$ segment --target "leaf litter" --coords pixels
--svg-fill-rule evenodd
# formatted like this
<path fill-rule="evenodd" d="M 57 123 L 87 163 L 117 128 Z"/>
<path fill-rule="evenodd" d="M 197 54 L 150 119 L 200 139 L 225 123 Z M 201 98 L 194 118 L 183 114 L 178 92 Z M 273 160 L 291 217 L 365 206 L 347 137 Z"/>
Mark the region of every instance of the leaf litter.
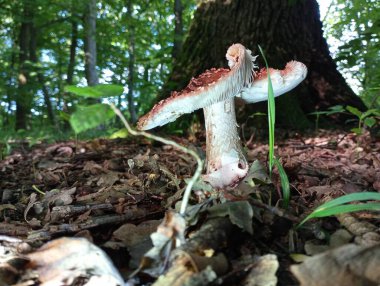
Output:
<path fill-rule="evenodd" d="M 196 164 L 193 158 L 166 145 L 139 138 L 106 140 L 100 139 L 87 142 L 62 142 L 50 145 L 42 143 L 30 149 L 20 148 L 0 162 L 0 191 L 2 219 L 0 223 L 1 278 L 10 285 L 34 285 L 65 280 L 66 285 L 96 285 L 94 281 L 109 281 L 107 285 L 121 285 L 122 278 L 129 285 L 142 285 L 153 282 L 157 285 L 206 285 L 217 280 L 223 285 L 297 285 L 296 276 L 302 285 L 313 285 L 312 279 L 338 279 L 348 265 L 359 267 L 361 259 L 367 259 L 368 247 L 377 254 L 379 245 L 379 212 L 364 212 L 339 215 L 307 222 L 304 227 L 296 231 L 291 229 L 316 207 L 327 201 L 345 194 L 367 191 L 380 191 L 380 144 L 367 133 L 360 136 L 350 133 L 323 130 L 318 133 L 302 136 L 284 131 L 280 132 L 276 151 L 288 176 L 291 189 L 291 198 L 288 211 L 281 208 L 281 187 L 279 174 L 274 172 L 271 179 L 266 173 L 267 145 L 264 141 L 250 139 L 246 145 L 247 155 L 252 166 L 246 180 L 234 190 L 216 192 L 200 182 L 195 184 L 189 213 L 185 218 L 189 227 L 185 228 L 183 219 L 172 211 L 181 199 L 187 181 L 193 174 Z M 311 275 L 308 269 L 309 259 L 320 259 L 338 260 L 346 256 L 347 263 L 336 264 L 335 277 L 329 276 L 325 260 L 316 263 L 321 269 Z M 368 275 L 358 268 L 350 285 L 356 285 L 353 281 L 370 281 L 377 278 L 372 272 Z M 106 264 L 97 275 L 98 266 L 77 262 L 91 259 L 92 255 L 100 255 Z M 196 144 L 181 138 L 173 138 L 178 142 L 195 150 L 202 150 L 204 142 Z M 78 242 L 84 243 L 77 255 L 63 255 Z M 50 262 L 51 254 L 42 249 L 50 249 L 58 255 Z M 289 271 L 289 266 L 296 263 L 293 259 L 303 262 Z M 341 247 L 349 247 L 346 253 Z M 62 265 L 70 265 L 68 270 Z"/>

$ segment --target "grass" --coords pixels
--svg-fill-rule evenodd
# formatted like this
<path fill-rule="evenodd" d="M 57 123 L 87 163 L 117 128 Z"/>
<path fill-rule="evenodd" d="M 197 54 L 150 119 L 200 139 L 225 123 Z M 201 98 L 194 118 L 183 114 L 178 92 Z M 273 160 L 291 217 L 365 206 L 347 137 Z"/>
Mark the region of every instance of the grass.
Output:
<path fill-rule="evenodd" d="M 280 176 L 283 198 L 283 204 L 284 208 L 288 208 L 290 199 L 290 187 L 288 178 L 286 173 L 284 169 L 279 160 L 275 157 L 274 150 L 274 146 L 275 138 L 274 134 L 275 124 L 275 106 L 274 93 L 269 71 L 269 67 L 266 58 L 262 49 L 259 44 L 259 50 L 263 57 L 266 66 L 268 77 L 268 118 L 269 140 L 269 172 L 271 177 L 274 164 L 277 168 Z"/>
<path fill-rule="evenodd" d="M 355 193 L 342 196 L 325 203 L 318 207 L 298 224 L 297 228 L 301 227 L 305 222 L 313 218 L 319 218 L 334 215 L 352 212 L 363 211 L 380 211 L 380 198 L 380 193 L 372 192 L 362 192 L 358 193 Z M 359 202 L 362 201 L 372 201 L 370 202 L 357 204 L 348 204 L 354 202 Z M 379 201 L 379 202 L 372 202 L 373 201 Z"/>

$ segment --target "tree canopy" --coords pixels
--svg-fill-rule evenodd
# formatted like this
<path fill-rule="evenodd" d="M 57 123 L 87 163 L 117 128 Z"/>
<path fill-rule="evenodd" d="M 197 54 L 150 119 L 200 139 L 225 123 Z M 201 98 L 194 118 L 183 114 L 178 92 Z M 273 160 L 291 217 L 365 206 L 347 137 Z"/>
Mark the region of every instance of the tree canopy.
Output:
<path fill-rule="evenodd" d="M 11 1 L 1 0 L 0 23 L 0 120 L 2 130 L 29 129 L 35 126 L 64 126 L 65 122 L 78 105 L 87 104 L 86 100 L 65 91 L 65 85 L 87 86 L 86 57 L 86 15 L 89 1 L 51 1 L 33 0 Z M 157 101 L 157 93 L 166 81 L 191 24 L 193 14 L 197 7 L 194 0 L 183 1 L 131 0 L 96 1 L 96 28 L 95 32 L 96 50 L 96 70 L 101 84 L 117 84 L 124 87 L 124 93 L 107 99 L 116 103 L 134 121 Z M 323 21 L 326 38 L 337 47 L 331 51 L 344 77 L 358 86 L 356 90 L 370 108 L 379 108 L 380 71 L 377 67 L 380 59 L 379 50 L 380 11 L 378 0 L 347 1 L 333 0 Z M 21 125 L 17 117 L 25 117 Z"/>

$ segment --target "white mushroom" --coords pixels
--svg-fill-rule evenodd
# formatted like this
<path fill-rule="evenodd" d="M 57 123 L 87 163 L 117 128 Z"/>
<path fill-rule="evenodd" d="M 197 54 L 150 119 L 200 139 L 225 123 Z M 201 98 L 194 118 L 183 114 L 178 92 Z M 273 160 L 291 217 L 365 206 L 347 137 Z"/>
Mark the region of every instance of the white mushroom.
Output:
<path fill-rule="evenodd" d="M 171 122 L 183 114 L 202 108 L 204 109 L 206 132 L 206 150 L 207 172 L 202 178 L 216 188 L 235 187 L 248 173 L 248 164 L 243 152 L 241 143 L 238 135 L 234 101 L 235 96 L 240 97 L 247 102 L 252 103 L 267 100 L 267 74 L 265 69 L 257 73 L 253 71 L 255 57 L 251 57 L 251 52 L 240 44 L 234 44 L 228 50 L 226 56 L 230 69 L 214 69 L 208 70 L 197 78 L 193 78 L 185 89 L 180 92 L 173 92 L 171 96 L 155 105 L 149 113 L 139 119 L 138 129 L 147 130 Z M 273 86 L 275 96 L 279 96 L 295 87 L 306 77 L 307 69 L 302 63 L 293 61 L 287 64 L 286 68 L 282 71 L 270 69 L 270 76 Z"/>
<path fill-rule="evenodd" d="M 251 56 L 251 51 L 246 49 L 242 44 L 235 44 L 228 48 L 226 56 L 231 69 L 214 69 L 207 70 L 202 74 L 196 78 L 192 78 L 184 90 L 177 92 L 173 92 L 169 98 L 162 100 L 154 106 L 150 112 L 144 116 L 140 118 L 137 124 L 138 128 L 142 130 L 146 130 L 175 121 L 178 117 L 184 114 L 193 112 L 193 111 L 233 97 L 241 91 L 244 86 L 249 86 L 252 80 L 252 76 L 255 66 L 253 62 L 255 58 Z"/>
<path fill-rule="evenodd" d="M 230 98 L 222 102 L 216 103 L 203 109 L 205 117 L 207 172 L 202 178 L 216 188 L 232 187 L 238 184 L 246 175 L 248 171 L 248 164 L 244 154 L 237 130 L 237 125 L 235 111 L 234 99 Z M 269 69 L 270 76 L 275 97 L 282 95 L 297 86 L 307 76 L 307 68 L 302 62 L 291 61 L 286 66 L 284 70 Z M 262 69 L 259 73 L 254 73 L 254 79 L 252 83 L 249 87 L 244 87 L 240 93 L 235 96 L 241 98 L 248 103 L 253 103 L 268 100 L 268 75 L 266 69 Z"/>

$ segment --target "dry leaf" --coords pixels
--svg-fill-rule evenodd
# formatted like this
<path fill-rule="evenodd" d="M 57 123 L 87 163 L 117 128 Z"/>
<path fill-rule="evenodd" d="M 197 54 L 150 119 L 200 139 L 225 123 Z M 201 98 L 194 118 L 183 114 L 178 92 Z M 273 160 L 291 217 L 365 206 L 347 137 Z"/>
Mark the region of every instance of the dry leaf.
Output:
<path fill-rule="evenodd" d="M 108 286 L 124 285 L 124 281 L 108 256 L 99 248 L 84 238 L 60 238 L 47 243 L 35 252 L 27 255 L 30 260 L 28 267 L 34 270 L 38 273 L 38 279 L 41 286 L 66 285 L 71 285 L 78 277 L 90 279 L 88 283 L 83 285 L 96 285 L 90 283 L 91 279 L 95 279 L 103 281 L 107 281 Z"/>
<path fill-rule="evenodd" d="M 301 282 L 301 286 L 329 286 L 334 285 L 355 286 L 360 285 L 373 286 L 378 285 L 380 278 L 380 273 L 379 269 L 380 261 L 380 244 L 368 247 L 364 246 L 360 246 L 353 244 L 350 244 L 334 249 L 306 259 L 302 264 L 291 266 L 291 271 L 297 278 Z"/>

